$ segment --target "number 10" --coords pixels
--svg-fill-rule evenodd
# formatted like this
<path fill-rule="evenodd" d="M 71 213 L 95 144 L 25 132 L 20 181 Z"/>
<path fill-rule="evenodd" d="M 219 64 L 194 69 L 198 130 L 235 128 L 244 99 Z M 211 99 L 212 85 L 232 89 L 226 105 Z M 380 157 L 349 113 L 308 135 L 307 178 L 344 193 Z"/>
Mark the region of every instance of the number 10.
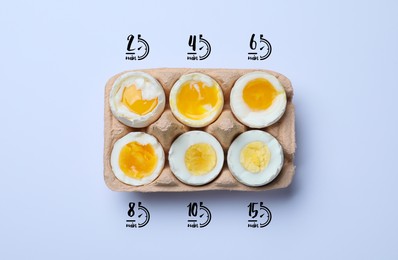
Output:
<path fill-rule="evenodd" d="M 196 217 L 197 215 L 198 207 L 197 203 L 191 203 L 187 206 L 188 208 L 188 213 L 189 217 L 193 216 Z"/>

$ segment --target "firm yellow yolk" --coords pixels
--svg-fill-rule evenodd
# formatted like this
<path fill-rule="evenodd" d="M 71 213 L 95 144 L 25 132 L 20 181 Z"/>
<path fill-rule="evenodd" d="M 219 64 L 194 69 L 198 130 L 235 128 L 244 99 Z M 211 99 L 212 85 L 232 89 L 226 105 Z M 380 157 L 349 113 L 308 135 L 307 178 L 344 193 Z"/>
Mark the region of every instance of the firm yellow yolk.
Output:
<path fill-rule="evenodd" d="M 142 97 L 142 92 L 139 88 L 138 90 L 135 85 L 131 85 L 131 86 L 125 88 L 122 95 L 122 103 L 132 112 L 139 115 L 145 115 L 152 111 L 157 105 L 158 103 L 158 98 L 153 99 L 149 100 L 144 100 Z"/>
<path fill-rule="evenodd" d="M 204 82 L 198 81 L 189 81 L 184 83 L 181 87 L 177 96 L 176 104 L 179 112 L 186 117 L 193 120 L 200 120 L 206 118 L 213 110 L 219 106 L 221 101 L 219 95 L 219 90 L 217 86 L 207 86 Z"/>
<path fill-rule="evenodd" d="M 263 78 L 256 78 L 256 79 L 249 81 L 246 85 L 243 90 L 243 97 L 244 101 L 249 107 L 251 109 L 255 111 L 265 110 L 271 106 L 275 98 L 278 94 L 278 92 L 269 81 Z"/>
<path fill-rule="evenodd" d="M 153 146 L 149 144 L 143 145 L 137 142 L 130 142 L 123 147 L 120 153 L 119 158 L 119 165 L 121 170 L 129 177 L 136 179 L 141 179 L 148 176 L 152 174 L 157 165 L 158 159 Z"/>
<path fill-rule="evenodd" d="M 185 164 L 188 170 L 194 175 L 204 175 L 210 172 L 216 166 L 217 160 L 216 152 L 212 146 L 206 143 L 198 143 L 193 145 L 188 148 L 185 154 Z"/>
<path fill-rule="evenodd" d="M 255 142 L 248 143 L 241 151 L 240 156 L 240 162 L 243 167 L 248 171 L 252 173 L 257 173 L 261 171 L 268 166 L 271 156 L 271 154 L 267 145 L 259 141 L 255 141 Z"/>

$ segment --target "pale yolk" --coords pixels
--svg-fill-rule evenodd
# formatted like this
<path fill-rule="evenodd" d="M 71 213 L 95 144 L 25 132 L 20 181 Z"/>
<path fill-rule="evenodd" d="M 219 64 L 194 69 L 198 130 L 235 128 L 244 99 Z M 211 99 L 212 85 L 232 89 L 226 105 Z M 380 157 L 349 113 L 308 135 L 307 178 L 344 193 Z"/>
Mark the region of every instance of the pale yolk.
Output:
<path fill-rule="evenodd" d="M 204 82 L 198 81 L 188 81 L 183 84 L 180 89 L 177 95 L 176 105 L 180 113 L 186 117 L 190 119 L 196 120 L 200 120 L 206 118 L 214 109 L 220 105 L 219 90 L 216 86 L 207 86 Z"/>
<path fill-rule="evenodd" d="M 129 177 L 136 179 L 141 179 L 148 176 L 152 174 L 157 165 L 158 160 L 154 150 L 153 146 L 149 144 L 143 145 L 137 142 L 130 142 L 123 147 L 120 153 L 119 158 L 119 165 L 121 170 Z"/>
<path fill-rule="evenodd" d="M 206 143 L 198 143 L 193 145 L 188 148 L 185 154 L 185 164 L 188 170 L 194 175 L 204 175 L 210 172 L 216 166 L 217 160 L 216 152 L 212 146 Z"/>
<path fill-rule="evenodd" d="M 139 88 L 138 90 L 135 85 L 131 85 L 131 86 L 125 88 L 122 95 L 122 103 L 132 112 L 139 115 L 145 115 L 152 111 L 157 105 L 158 103 L 158 98 L 147 100 L 142 99 L 142 92 Z"/>
<path fill-rule="evenodd" d="M 255 141 L 255 142 L 248 143 L 241 151 L 240 156 L 240 162 L 243 167 L 248 171 L 252 173 L 257 173 L 261 171 L 268 166 L 271 156 L 271 154 L 267 145 L 259 141 Z"/>
<path fill-rule="evenodd" d="M 269 81 L 263 78 L 256 78 L 256 79 L 249 81 L 246 85 L 243 90 L 243 97 L 244 101 L 249 107 L 251 109 L 255 111 L 264 110 L 268 108 L 272 105 L 273 101 L 278 94 L 277 90 L 273 86 Z"/>

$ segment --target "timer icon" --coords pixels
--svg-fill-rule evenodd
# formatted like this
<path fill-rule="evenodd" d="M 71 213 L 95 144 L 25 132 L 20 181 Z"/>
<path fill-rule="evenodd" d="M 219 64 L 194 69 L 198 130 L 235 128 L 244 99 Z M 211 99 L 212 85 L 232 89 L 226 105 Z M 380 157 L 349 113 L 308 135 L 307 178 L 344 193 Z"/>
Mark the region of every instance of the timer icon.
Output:
<path fill-rule="evenodd" d="M 192 51 L 187 53 L 187 59 L 190 60 L 203 60 L 209 57 L 209 56 L 211 52 L 211 46 L 209 42 L 204 38 L 202 34 L 201 35 L 200 33 L 198 38 L 197 35 L 190 35 L 189 39 L 188 44 Z"/>
<path fill-rule="evenodd" d="M 203 205 L 203 202 L 200 202 L 198 208 L 198 203 L 194 202 L 188 204 L 188 217 L 189 215 L 188 223 L 188 227 L 195 228 L 201 228 L 205 227 L 210 223 L 211 219 L 212 216 L 210 211 L 207 207 Z"/>
<path fill-rule="evenodd" d="M 132 34 L 127 37 L 128 44 L 127 45 L 127 50 L 126 55 L 131 55 L 130 57 L 126 57 L 126 59 L 135 60 L 140 60 L 144 59 L 148 56 L 150 48 L 148 42 L 142 38 L 140 33 L 137 35 L 137 39 L 138 40 L 134 41 L 135 37 Z"/>
<path fill-rule="evenodd" d="M 257 203 L 252 202 L 248 204 L 249 211 L 249 215 L 250 219 L 248 221 L 248 227 L 253 228 L 263 228 L 267 226 L 271 222 L 272 216 L 271 211 L 265 206 L 264 206 L 263 202 Z"/>
<path fill-rule="evenodd" d="M 136 210 L 136 203 L 130 201 L 129 206 L 129 210 L 127 211 L 127 215 L 131 218 L 126 220 L 126 227 L 135 228 L 141 228 L 147 225 L 150 219 L 150 214 L 147 208 L 143 206 L 141 202 L 138 202 L 138 206 Z"/>
<path fill-rule="evenodd" d="M 250 41 L 249 46 L 252 51 L 247 53 L 249 54 L 248 59 L 251 60 L 263 60 L 267 59 L 270 55 L 272 51 L 272 47 L 270 43 L 267 39 L 265 39 L 263 34 L 260 34 L 259 40 L 256 40 L 256 35 L 252 34 Z"/>

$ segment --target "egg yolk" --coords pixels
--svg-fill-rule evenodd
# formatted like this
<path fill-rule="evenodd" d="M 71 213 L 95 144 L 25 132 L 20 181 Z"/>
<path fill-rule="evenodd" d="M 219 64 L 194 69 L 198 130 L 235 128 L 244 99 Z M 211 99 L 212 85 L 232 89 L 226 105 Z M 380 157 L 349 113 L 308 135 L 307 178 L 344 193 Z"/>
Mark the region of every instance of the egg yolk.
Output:
<path fill-rule="evenodd" d="M 217 86 L 207 86 L 204 82 L 198 81 L 189 81 L 182 84 L 182 85 L 178 93 L 176 102 L 177 108 L 181 114 L 190 119 L 195 120 L 200 120 L 206 118 L 214 109 L 220 105 L 219 90 Z"/>
<path fill-rule="evenodd" d="M 158 98 L 153 99 L 149 100 L 146 100 L 142 98 L 142 92 L 139 88 L 138 90 L 135 85 L 130 85 L 132 86 L 127 87 L 123 90 L 122 99 L 122 103 L 132 112 L 139 115 L 145 115 L 152 111 L 157 105 L 158 103 Z"/>
<path fill-rule="evenodd" d="M 243 98 L 244 102 L 248 105 L 251 110 L 257 111 L 264 110 L 268 108 L 272 105 L 273 101 L 278 94 L 278 92 L 269 81 L 263 78 L 257 78 L 252 80 L 247 83 L 243 90 Z"/>
<path fill-rule="evenodd" d="M 129 177 L 136 179 L 142 179 L 152 174 L 157 165 L 157 156 L 154 149 L 152 145 L 149 144 L 143 145 L 137 142 L 130 142 L 123 147 L 120 153 L 119 158 L 119 165 L 121 170 Z"/>
<path fill-rule="evenodd" d="M 192 174 L 197 176 L 206 174 L 213 170 L 216 165 L 217 159 L 216 153 L 213 147 L 206 143 L 198 143 L 193 145 L 188 148 L 185 154 L 185 164 L 187 168 Z"/>
<path fill-rule="evenodd" d="M 271 154 L 267 145 L 262 142 L 258 141 L 253 142 L 249 143 L 241 150 L 240 157 L 240 162 L 243 167 L 248 171 L 252 173 L 256 173 L 260 172 L 265 168 L 268 166 L 271 156 Z"/>

